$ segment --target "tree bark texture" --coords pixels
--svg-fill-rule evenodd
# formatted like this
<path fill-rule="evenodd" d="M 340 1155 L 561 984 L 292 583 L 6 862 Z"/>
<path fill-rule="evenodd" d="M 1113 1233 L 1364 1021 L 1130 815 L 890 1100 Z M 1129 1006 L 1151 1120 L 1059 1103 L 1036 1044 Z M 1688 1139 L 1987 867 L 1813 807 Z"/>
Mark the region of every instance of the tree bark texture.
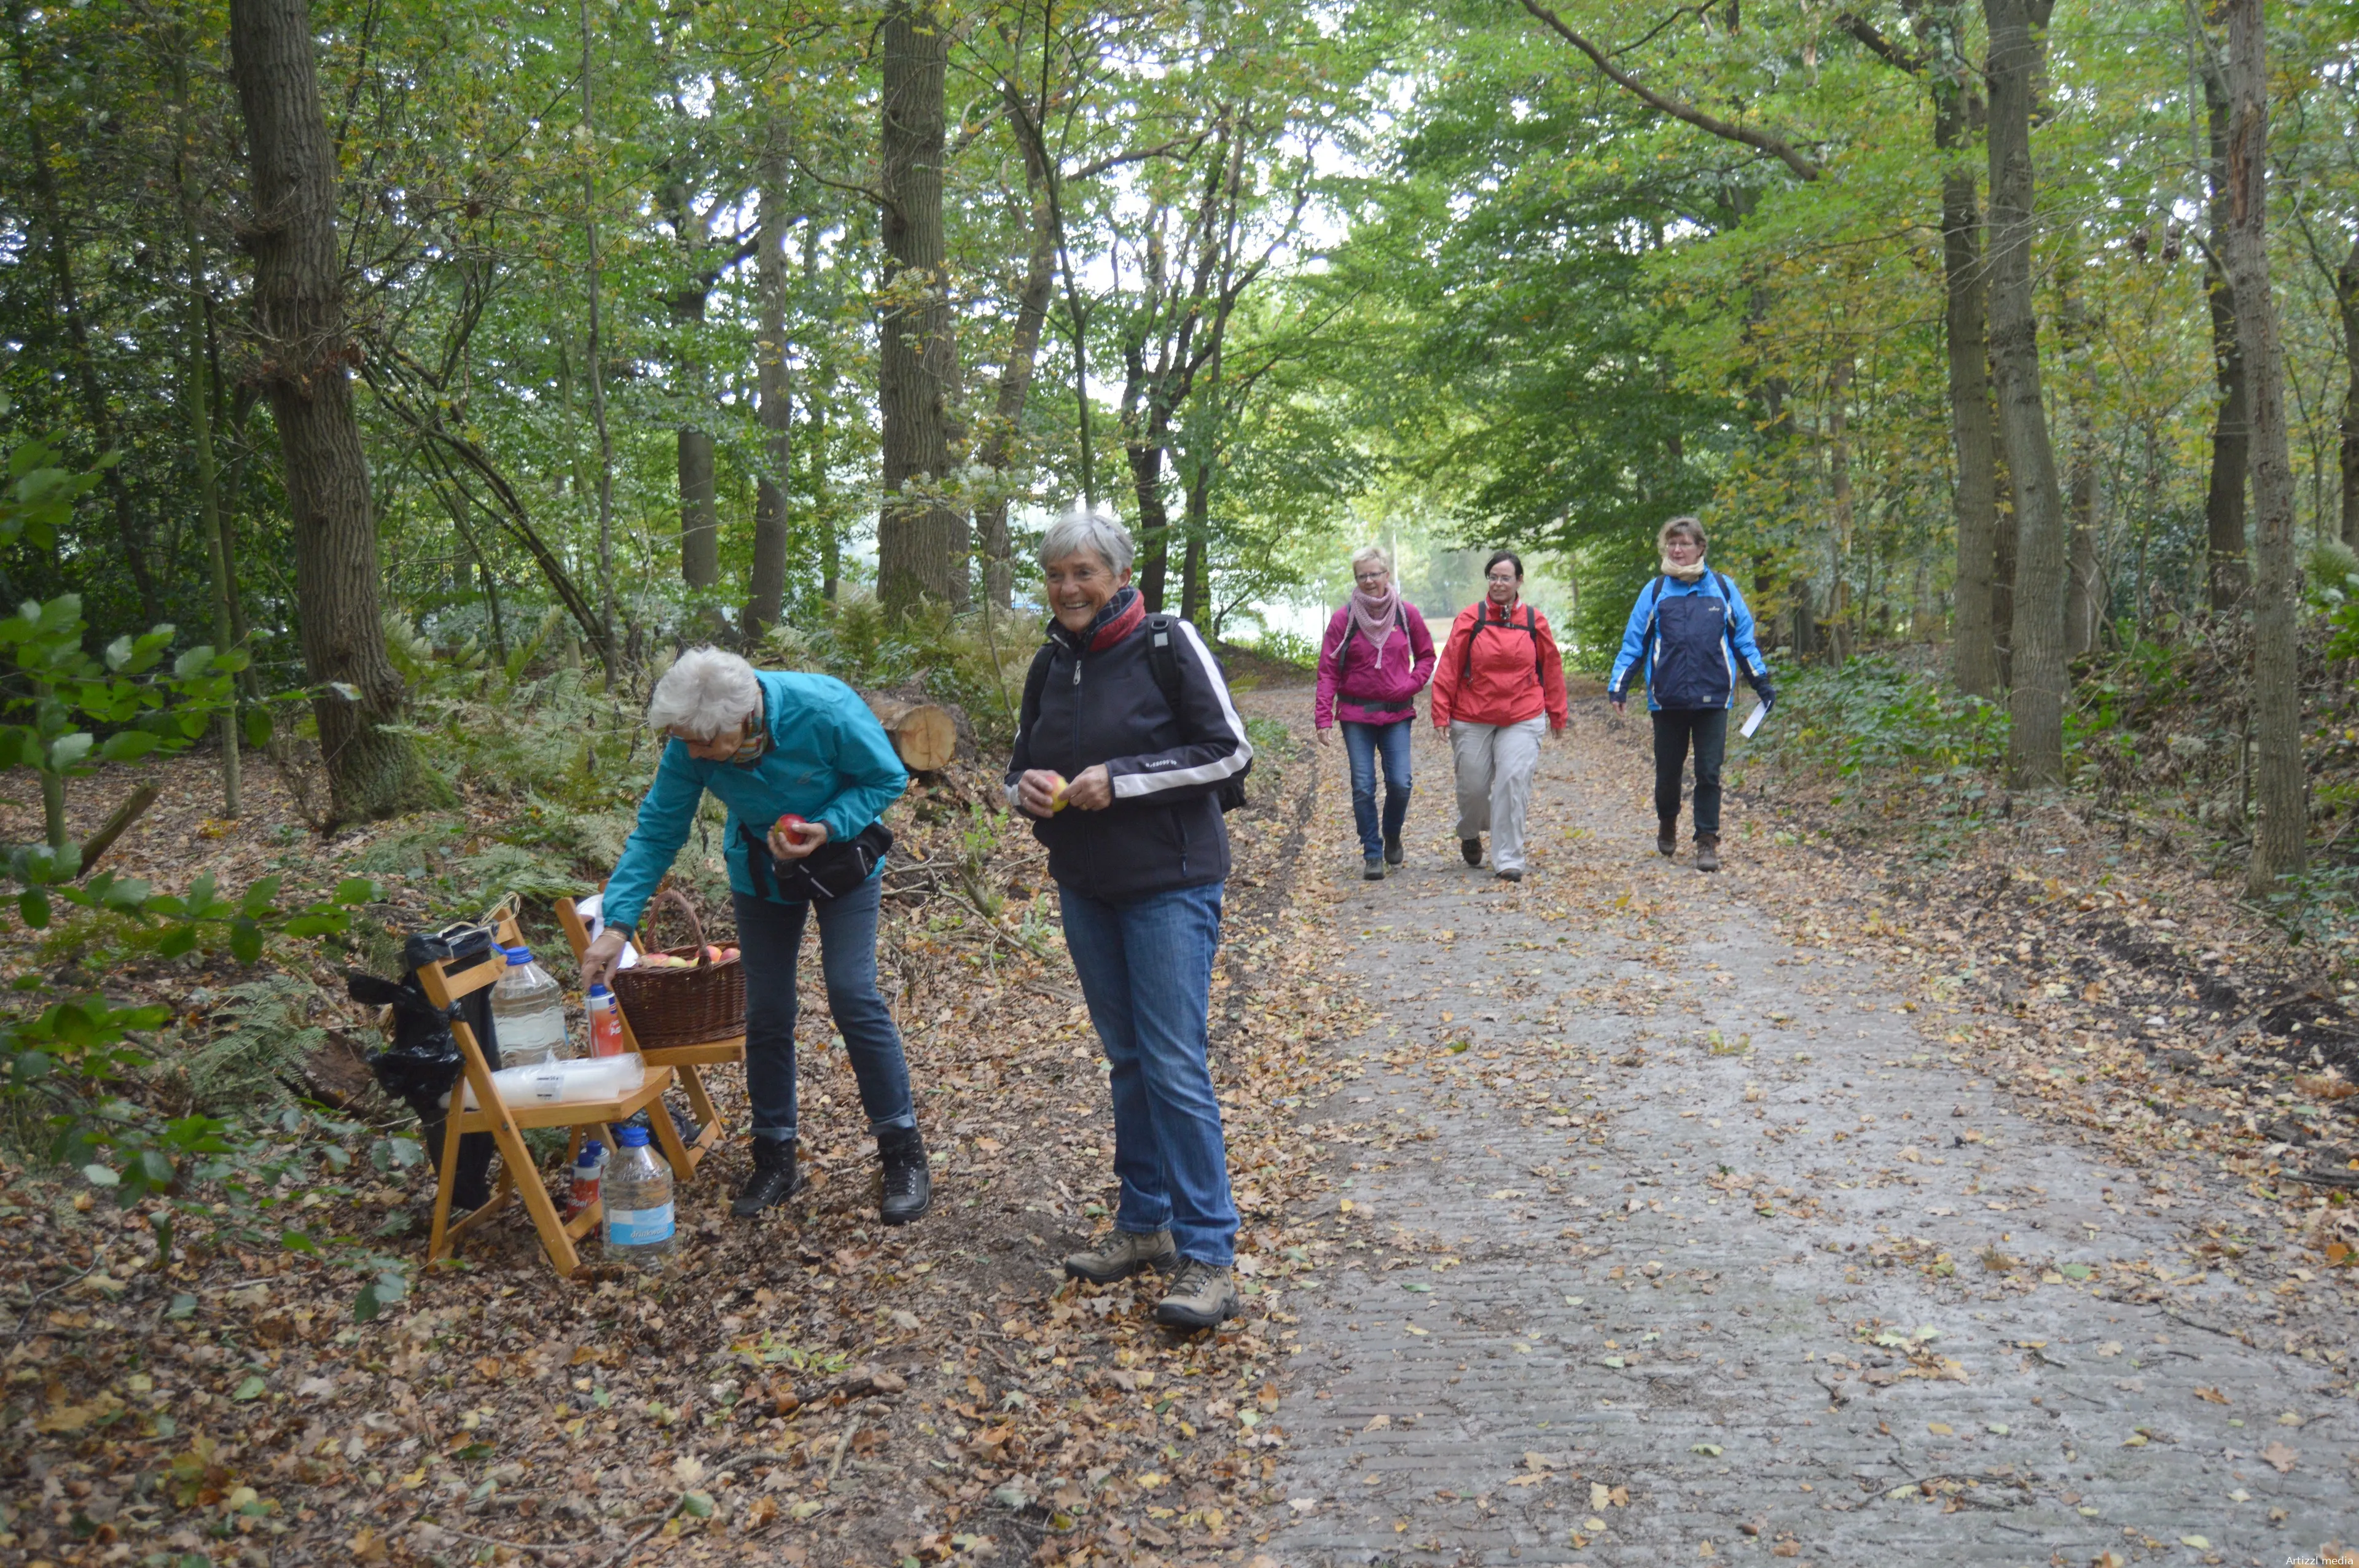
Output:
<path fill-rule="evenodd" d="M 954 464 L 954 412 L 959 370 L 946 273 L 942 200 L 948 35 L 946 20 L 928 4 L 889 0 L 882 27 L 881 163 L 886 262 L 880 292 L 879 373 L 884 503 L 878 526 L 878 598 L 888 611 L 906 611 L 927 600 L 963 611 L 970 600 L 967 519 L 947 494 Z"/>
<path fill-rule="evenodd" d="M 1998 630 L 1995 624 L 1993 595 L 1997 550 L 1996 459 L 1988 374 L 1988 348 L 1979 194 L 1975 169 L 1959 156 L 1971 146 L 1983 109 L 1962 47 L 1962 0 L 1940 0 L 1925 8 L 1918 33 L 1926 51 L 1933 99 L 1935 146 L 1944 157 L 1941 189 L 1946 360 L 1956 470 L 1953 505 L 1956 559 L 1951 633 L 1951 678 L 1961 692 L 1988 697 L 1999 689 Z"/>
<path fill-rule="evenodd" d="M 234 0 L 230 14 L 233 70 L 247 137 L 254 215 L 249 244 L 254 260 L 253 310 L 261 379 L 279 436 L 294 547 L 301 641 L 331 794 L 330 815 L 340 822 L 386 815 L 409 802 L 420 780 L 411 742 L 378 727 L 401 717 L 407 695 L 383 639 L 372 496 L 348 376 L 361 351 L 350 337 L 336 231 L 336 160 L 322 113 L 307 0 Z"/>
<path fill-rule="evenodd" d="M 2207 543 L 2206 575 L 2211 608 L 2223 611 L 2236 608 L 2248 589 L 2246 493 L 2250 416 L 2245 362 L 2240 348 L 2239 318 L 2232 279 L 2224 261 L 2227 231 L 2232 224 L 2229 159 L 2231 110 L 2227 91 L 2219 73 L 2207 63 L 2201 70 L 2209 140 L 2209 255 L 2206 267 L 2206 291 L 2220 402 L 2215 412 L 2212 460 L 2205 505 Z"/>
<path fill-rule="evenodd" d="M 2067 481 L 2069 540 L 2064 651 L 2069 661 L 2092 650 L 2102 627 L 2104 598 L 2096 543 L 2101 491 L 2093 405 L 2100 393 L 2090 369 L 2093 334 L 2101 324 L 2091 319 L 2081 286 L 2082 263 L 2077 245 L 2067 243 L 2057 260 L 2057 332 L 2068 373 L 2071 451 Z"/>
<path fill-rule="evenodd" d="M 787 312 L 789 287 L 784 244 L 795 216 L 790 211 L 786 158 L 774 152 L 763 160 L 760 222 L 757 232 L 756 281 L 759 304 L 756 344 L 757 421 L 763 433 L 754 516 L 754 545 L 746 607 L 742 617 L 745 645 L 753 647 L 782 614 L 788 526 L 788 502 L 792 454 L 792 407 L 787 364 Z"/>
<path fill-rule="evenodd" d="M 2010 781 L 2020 787 L 2060 783 L 2065 691 L 2064 611 L 2068 568 L 2062 501 L 2044 405 L 2032 276 L 2035 181 L 2030 143 L 2033 83 L 2040 55 L 2028 12 L 2036 3 L 2044 20 L 2045 0 L 1983 0 L 1989 34 L 1990 294 L 1991 341 L 1998 395 L 1999 427 L 2014 498 L 2017 540 L 2013 599 Z"/>
<path fill-rule="evenodd" d="M 611 655 L 615 646 L 616 601 L 613 519 L 614 450 L 604 398 L 604 347 L 602 331 L 602 287 L 598 222 L 600 199 L 597 183 L 592 33 L 588 0 L 580 0 L 582 125 L 586 134 L 583 186 L 588 301 L 586 364 L 592 424 L 598 445 L 597 496 L 597 555 L 601 581 L 600 620 L 602 656 L 610 678 L 614 672 Z"/>
<path fill-rule="evenodd" d="M 718 524 L 713 438 L 709 432 L 691 427 L 681 427 L 677 433 L 678 480 L 680 503 L 680 565 L 683 583 L 691 589 L 709 589 L 719 585 Z"/>
<path fill-rule="evenodd" d="M 2349 373 L 2340 425 L 2341 535 L 2345 544 L 2359 549 L 2359 239 L 2355 242 L 2336 274 L 2336 288 L 2343 351 Z"/>
<path fill-rule="evenodd" d="M 2249 456 L 2257 568 L 2253 581 L 2255 795 L 2257 809 L 2247 886 L 2256 896 L 2273 890 L 2278 879 L 2303 870 L 2308 829 L 2307 777 L 2302 760 L 2295 616 L 2299 589 L 2294 535 L 2295 486 L 2286 423 L 2282 347 L 2272 290 L 2267 241 L 2267 79 L 2262 0 L 2228 0 L 2228 87 L 2232 111 L 2227 152 L 2229 196 L 2227 258 L 2251 415 Z"/>

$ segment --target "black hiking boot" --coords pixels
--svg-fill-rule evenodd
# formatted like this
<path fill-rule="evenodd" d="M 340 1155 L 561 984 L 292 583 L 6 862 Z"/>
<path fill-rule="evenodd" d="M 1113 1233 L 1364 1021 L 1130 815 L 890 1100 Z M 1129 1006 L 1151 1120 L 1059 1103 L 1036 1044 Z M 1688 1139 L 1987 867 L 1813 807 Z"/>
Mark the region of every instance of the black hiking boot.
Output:
<path fill-rule="evenodd" d="M 915 1128 L 887 1130 L 877 1134 L 877 1146 L 883 1167 L 883 1194 L 880 1217 L 886 1226 L 906 1225 L 924 1216 L 929 1208 L 931 1191 L 929 1163 L 920 1132 Z"/>
<path fill-rule="evenodd" d="M 1384 838 L 1384 860 L 1390 865 L 1397 867 L 1401 866 L 1406 859 L 1402 838 L 1397 835 Z"/>
<path fill-rule="evenodd" d="M 731 1204 L 731 1213 L 737 1217 L 750 1217 L 768 1208 L 784 1205 L 807 1184 L 807 1179 L 798 1172 L 797 1145 L 793 1140 L 757 1138 L 753 1141 L 753 1169 Z"/>
<path fill-rule="evenodd" d="M 1480 837 L 1461 839 L 1462 855 L 1468 866 L 1480 868 L 1483 858 L 1483 849 Z"/>
<path fill-rule="evenodd" d="M 1677 834 L 1676 822 L 1658 824 L 1657 846 L 1659 855 L 1668 858 L 1675 856 L 1677 849 Z"/>

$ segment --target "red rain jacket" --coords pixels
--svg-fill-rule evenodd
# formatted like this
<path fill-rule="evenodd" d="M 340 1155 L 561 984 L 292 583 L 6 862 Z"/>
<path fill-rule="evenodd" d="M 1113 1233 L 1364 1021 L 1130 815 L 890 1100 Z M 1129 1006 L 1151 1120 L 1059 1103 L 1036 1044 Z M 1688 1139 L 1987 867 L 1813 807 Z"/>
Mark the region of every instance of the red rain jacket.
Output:
<path fill-rule="evenodd" d="M 1569 717 L 1562 660 L 1545 616 L 1519 600 L 1503 611 L 1486 596 L 1457 615 L 1436 667 L 1430 703 L 1433 723 L 1443 727 L 1455 720 L 1493 725 L 1521 723 L 1545 712 L 1551 729 L 1562 729 Z"/>

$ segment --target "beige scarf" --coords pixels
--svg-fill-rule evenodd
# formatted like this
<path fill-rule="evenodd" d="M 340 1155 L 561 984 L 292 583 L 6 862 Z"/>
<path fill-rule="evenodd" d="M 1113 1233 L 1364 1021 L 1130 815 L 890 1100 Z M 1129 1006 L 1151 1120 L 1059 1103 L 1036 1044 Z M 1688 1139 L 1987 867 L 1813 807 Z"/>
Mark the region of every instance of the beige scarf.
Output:
<path fill-rule="evenodd" d="M 1660 568 L 1662 574 L 1684 583 L 1692 584 L 1700 581 L 1707 569 L 1703 559 L 1701 556 L 1693 562 L 1685 566 L 1677 565 L 1667 557 L 1660 557 Z"/>

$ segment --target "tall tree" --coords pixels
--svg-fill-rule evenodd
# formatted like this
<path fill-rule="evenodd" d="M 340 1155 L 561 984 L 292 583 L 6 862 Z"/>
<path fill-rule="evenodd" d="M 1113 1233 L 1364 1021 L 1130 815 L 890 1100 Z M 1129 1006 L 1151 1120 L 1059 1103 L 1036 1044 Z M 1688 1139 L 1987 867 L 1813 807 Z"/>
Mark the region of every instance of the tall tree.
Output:
<path fill-rule="evenodd" d="M 905 611 L 929 600 L 963 610 L 970 600 L 968 519 L 950 496 L 958 437 L 955 416 L 959 367 L 947 274 L 943 212 L 948 24 L 929 0 L 888 0 L 882 25 L 881 190 L 886 261 L 879 293 L 878 401 L 882 416 L 882 507 L 877 533 L 879 600 L 889 610 Z"/>
<path fill-rule="evenodd" d="M 2278 878 L 2300 871 L 2305 864 L 2308 827 L 2307 775 L 2302 761 L 2295 616 L 2299 586 L 2294 547 L 2295 488 L 2286 427 L 2283 352 L 2271 286 L 2267 237 L 2268 79 L 2262 0 L 2226 0 L 2229 37 L 2226 70 L 2230 118 L 2226 151 L 2228 188 L 2226 249 L 2251 416 L 2249 454 L 2257 569 L 2253 584 L 2255 783 L 2257 811 L 2247 882 L 2256 896 L 2272 891 Z"/>
<path fill-rule="evenodd" d="M 601 639 L 610 677 L 614 672 L 611 658 L 615 643 L 616 599 L 614 546 L 614 450 L 605 402 L 605 344 L 603 330 L 599 212 L 601 202 L 594 93 L 594 57 L 590 0 L 579 0 L 581 47 L 579 81 L 582 125 L 583 216 L 588 295 L 586 363 L 592 426 L 597 446 L 596 493 Z"/>
<path fill-rule="evenodd" d="M 2340 512 L 2341 535 L 2345 544 L 2359 549 L 2359 238 L 2354 243 L 2334 275 L 2335 293 L 2347 377 L 2339 426 Z"/>
<path fill-rule="evenodd" d="M 2231 108 L 2227 87 L 2209 54 L 2209 41 L 2198 38 L 2204 50 L 2201 69 L 2208 132 L 2209 242 L 2206 247 L 2205 289 L 2219 400 L 2213 423 L 2210 475 L 2206 496 L 2206 574 L 2211 607 L 2217 611 L 2235 609 L 2248 589 L 2246 491 L 2251 416 L 2247 367 L 2239 333 L 2241 318 L 2225 254 L 2234 217 L 2230 157 Z"/>
<path fill-rule="evenodd" d="M 294 544 L 302 645 L 335 819 L 353 820 L 389 814 L 409 801 L 419 782 L 418 759 L 409 740 L 383 727 L 401 718 L 407 694 L 385 646 L 379 607 L 375 529 L 367 469 L 348 376 L 359 351 L 350 337 L 344 279 L 336 231 L 336 157 L 323 115 L 307 0 L 232 0 L 230 35 L 234 80 L 246 131 L 254 211 L 268 220 L 252 225 L 248 243 L 254 261 L 253 307 L 260 376 L 278 431 Z"/>
<path fill-rule="evenodd" d="M 781 129 L 771 127 L 768 146 L 760 162 L 760 214 L 756 243 L 757 326 L 755 348 L 761 459 L 757 470 L 749 596 L 742 624 L 745 644 L 752 646 L 782 614 L 788 527 L 788 488 L 793 451 L 793 416 L 787 361 L 788 277 L 784 247 L 794 219 Z"/>
<path fill-rule="evenodd" d="M 1992 355 L 1998 392 L 1999 425 L 2014 502 L 2017 538 L 2011 657 L 2009 777 L 2018 786 L 2054 784 L 2062 778 L 2062 724 L 2067 680 L 2064 647 L 2067 561 L 2062 500 L 2043 398 L 2032 272 L 2036 185 L 2030 142 L 2034 80 L 2042 54 L 2034 28 L 2044 30 L 2053 0 L 1983 0 L 1989 38 L 1990 301 Z"/>

